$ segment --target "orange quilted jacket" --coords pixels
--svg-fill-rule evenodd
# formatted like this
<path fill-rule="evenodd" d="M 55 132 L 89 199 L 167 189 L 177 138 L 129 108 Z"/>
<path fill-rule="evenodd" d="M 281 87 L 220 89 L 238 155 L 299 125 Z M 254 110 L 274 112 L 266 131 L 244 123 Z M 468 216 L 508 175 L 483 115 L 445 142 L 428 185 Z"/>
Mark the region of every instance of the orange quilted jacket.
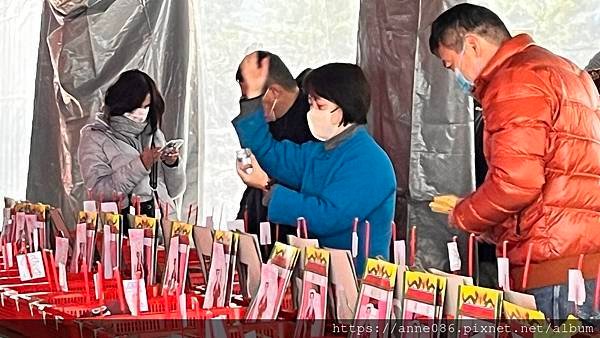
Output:
<path fill-rule="evenodd" d="M 484 152 L 489 169 L 485 182 L 473 193 L 458 204 L 454 212 L 454 221 L 461 229 L 476 233 L 488 232 L 499 243 L 508 240 L 508 256 L 514 265 L 524 265 L 529 244 L 533 243 L 532 262 L 542 262 L 581 254 L 600 253 L 600 112 L 598 92 L 589 75 L 570 62 L 536 45 L 528 35 L 522 34 L 504 43 L 476 80 L 474 95 L 482 105 L 485 124 L 484 137 Z"/>

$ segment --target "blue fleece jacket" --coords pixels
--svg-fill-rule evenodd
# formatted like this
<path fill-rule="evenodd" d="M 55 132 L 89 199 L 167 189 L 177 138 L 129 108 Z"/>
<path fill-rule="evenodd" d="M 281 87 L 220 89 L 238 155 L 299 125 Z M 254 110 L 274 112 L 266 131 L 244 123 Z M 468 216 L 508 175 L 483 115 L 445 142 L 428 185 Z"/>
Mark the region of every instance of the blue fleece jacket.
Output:
<path fill-rule="evenodd" d="M 261 166 L 270 176 L 284 185 L 275 184 L 271 189 L 271 195 L 268 207 L 268 218 L 273 223 L 296 224 L 297 217 L 305 217 L 308 231 L 312 238 L 318 238 L 321 247 L 351 250 L 353 219 L 359 217 L 359 252 L 356 262 L 357 273 L 362 274 L 365 262 L 365 220 L 369 221 L 371 228 L 369 257 L 381 256 L 388 260 L 391 236 L 391 225 L 395 207 L 396 179 L 390 159 L 384 151 L 370 135 L 364 126 L 359 126 L 326 142 L 309 142 L 299 145 L 289 141 L 275 141 L 269 131 L 259 99 L 241 102 L 242 114 L 232 121 L 242 146 L 251 149 Z"/>

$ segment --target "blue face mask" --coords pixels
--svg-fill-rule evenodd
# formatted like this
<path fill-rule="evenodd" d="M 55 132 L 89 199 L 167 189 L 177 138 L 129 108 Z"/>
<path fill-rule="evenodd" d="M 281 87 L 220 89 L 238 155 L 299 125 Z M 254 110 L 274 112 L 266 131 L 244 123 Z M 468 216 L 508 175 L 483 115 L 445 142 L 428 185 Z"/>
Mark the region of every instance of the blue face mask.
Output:
<path fill-rule="evenodd" d="M 466 78 L 462 73 L 459 68 L 456 68 L 455 73 L 455 77 L 458 84 L 461 90 L 467 94 L 471 94 L 473 89 L 473 83 L 466 79 Z"/>
<path fill-rule="evenodd" d="M 472 94 L 474 84 L 466 78 L 460 69 L 462 62 L 464 54 L 464 48 L 460 55 L 459 60 L 457 67 L 455 67 L 454 72 L 456 80 L 461 90 L 467 94 Z"/>

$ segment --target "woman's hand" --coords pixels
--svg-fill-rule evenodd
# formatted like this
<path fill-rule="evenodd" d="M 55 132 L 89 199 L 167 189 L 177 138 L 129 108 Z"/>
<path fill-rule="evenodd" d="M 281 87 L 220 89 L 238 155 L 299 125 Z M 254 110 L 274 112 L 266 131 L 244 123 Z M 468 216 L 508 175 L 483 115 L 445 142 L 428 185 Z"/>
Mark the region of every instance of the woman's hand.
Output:
<path fill-rule="evenodd" d="M 173 166 L 177 161 L 179 157 L 179 152 L 178 150 L 174 150 L 170 152 L 162 152 L 160 157 L 163 162 L 169 166 Z"/>
<path fill-rule="evenodd" d="M 267 190 L 267 185 L 269 181 L 269 178 L 265 171 L 261 168 L 254 155 L 252 153 L 250 156 L 251 160 L 250 164 L 243 165 L 241 162 L 237 161 L 237 170 L 238 174 L 242 180 L 247 186 L 265 191 Z M 245 169 L 251 169 L 247 173 Z"/>
<path fill-rule="evenodd" d="M 263 58 L 259 63 L 258 58 L 258 53 L 255 52 L 245 57 L 239 67 L 244 81 L 239 83 L 242 91 L 242 95 L 249 98 L 253 98 L 264 94 L 265 86 L 268 76 L 269 63 L 270 63 L 269 57 Z"/>
<path fill-rule="evenodd" d="M 140 154 L 140 158 L 144 166 L 147 170 L 151 170 L 150 169 L 155 162 L 159 159 L 161 155 L 160 148 L 147 148 Z"/>

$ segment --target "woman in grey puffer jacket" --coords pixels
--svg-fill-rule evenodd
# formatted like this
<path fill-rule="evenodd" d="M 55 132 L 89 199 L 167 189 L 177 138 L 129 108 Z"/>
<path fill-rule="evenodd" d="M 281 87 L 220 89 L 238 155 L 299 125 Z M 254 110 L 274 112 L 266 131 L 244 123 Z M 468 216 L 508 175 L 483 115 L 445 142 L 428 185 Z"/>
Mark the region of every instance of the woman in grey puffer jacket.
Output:
<path fill-rule="evenodd" d="M 177 150 L 169 152 L 158 150 L 166 144 L 164 134 L 159 130 L 164 109 L 164 101 L 153 80 L 146 74 L 138 70 L 131 70 L 122 73 L 117 81 L 106 91 L 104 112 L 99 114 L 94 122 L 82 128 L 78 154 L 81 173 L 86 187 L 96 196 L 101 194 L 105 197 L 115 196 L 115 193 L 126 197 L 122 205 L 126 210 L 131 203 L 130 199 L 132 195 L 139 196 L 142 202 L 142 213 L 152 217 L 154 213 L 153 191 L 151 185 L 151 172 L 157 177 L 156 190 L 160 204 L 169 203 L 169 219 L 176 220 L 176 211 L 173 199 L 181 195 L 185 188 L 185 173 Z"/>

